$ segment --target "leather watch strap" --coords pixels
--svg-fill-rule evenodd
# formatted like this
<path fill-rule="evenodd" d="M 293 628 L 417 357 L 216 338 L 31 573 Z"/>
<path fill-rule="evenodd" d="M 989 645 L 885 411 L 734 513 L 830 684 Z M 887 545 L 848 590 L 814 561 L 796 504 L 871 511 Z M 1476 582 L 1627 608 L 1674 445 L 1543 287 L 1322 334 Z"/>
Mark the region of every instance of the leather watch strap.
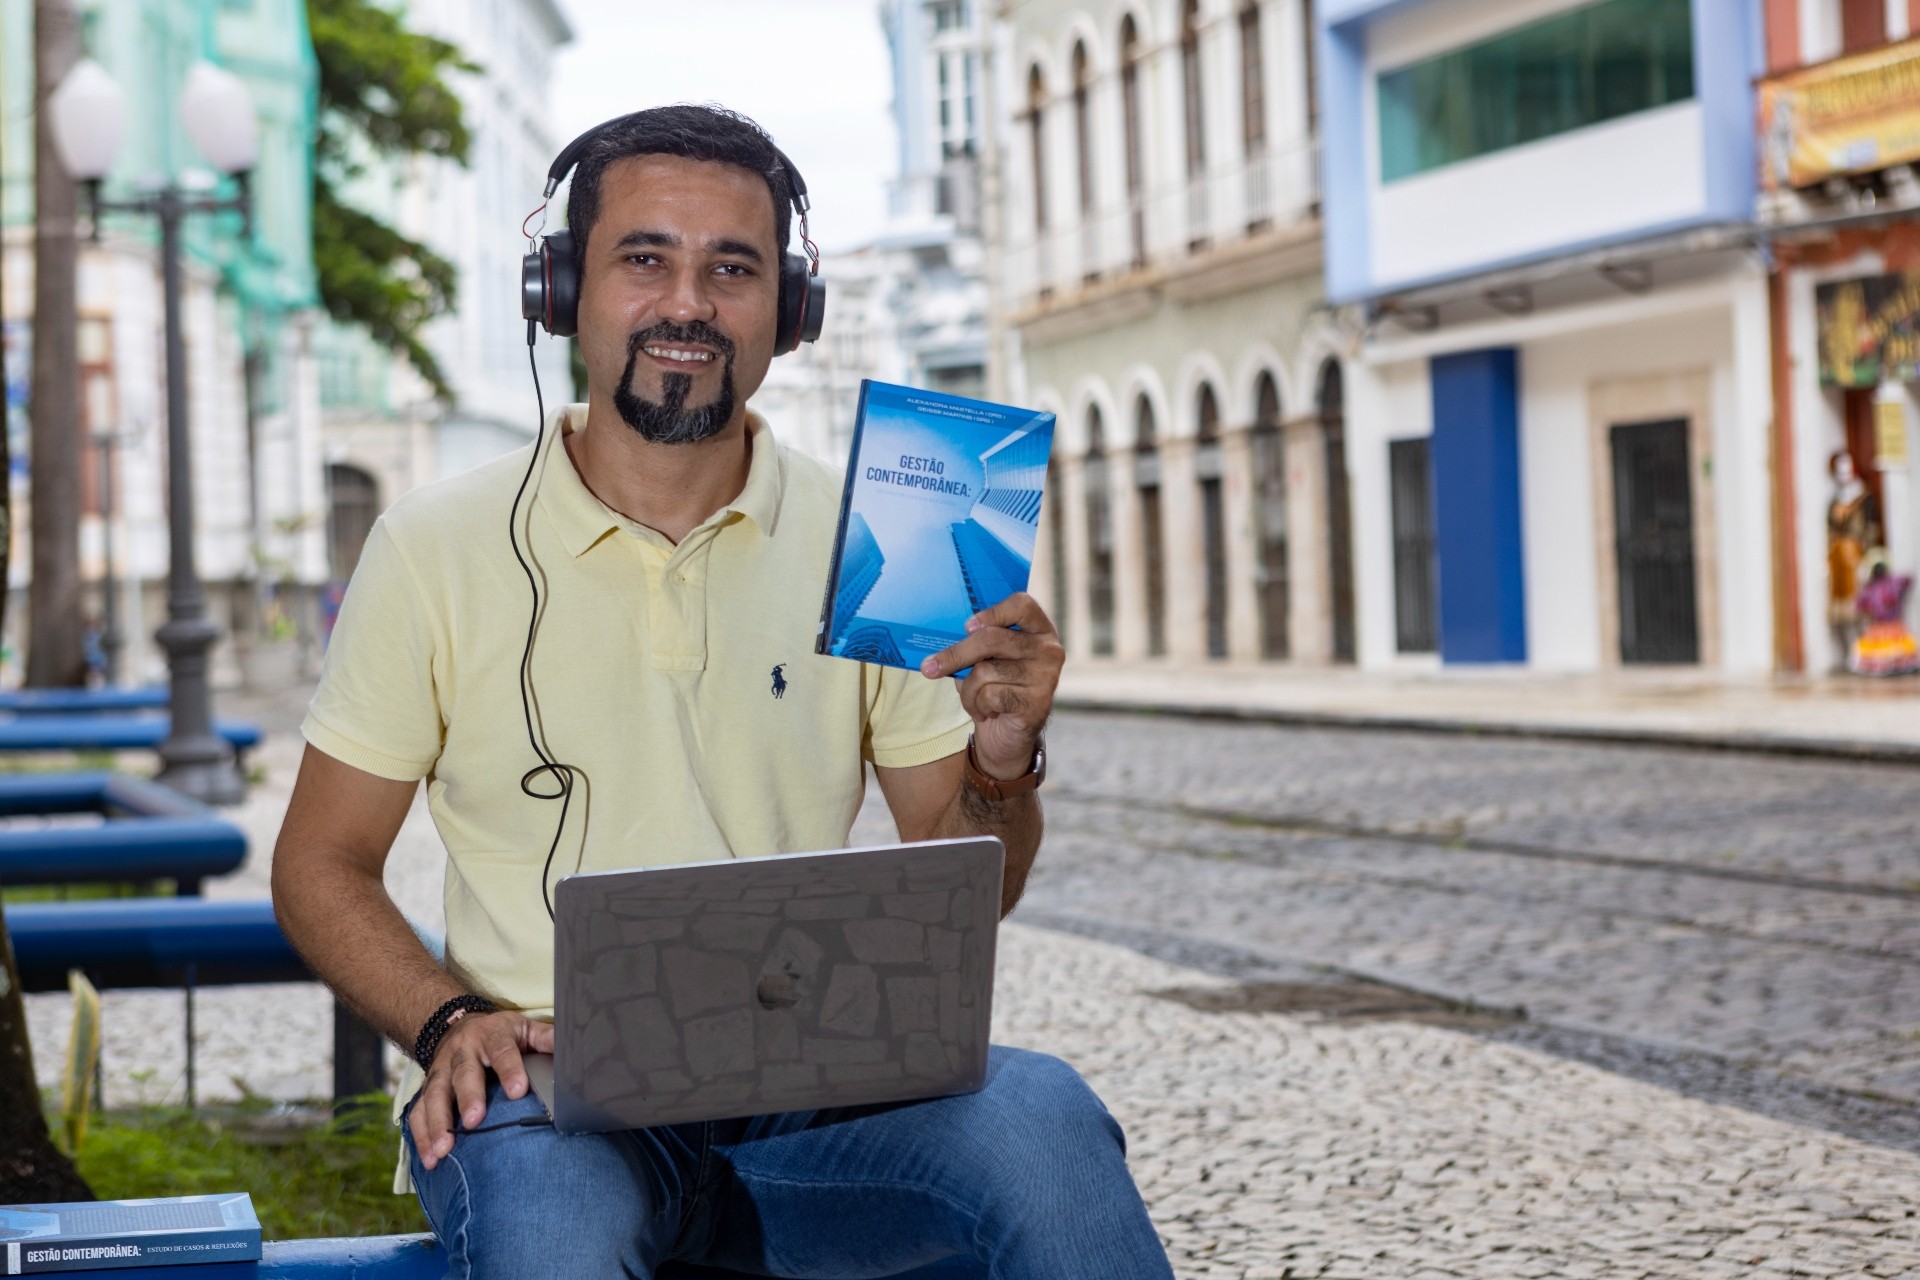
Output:
<path fill-rule="evenodd" d="M 1046 759 L 1044 734 L 1037 738 L 1031 767 L 1026 774 L 1011 780 L 996 779 L 980 768 L 974 753 L 974 740 L 970 734 L 964 760 L 965 774 L 968 784 L 988 801 L 998 802 L 1035 791 L 1046 778 Z"/>

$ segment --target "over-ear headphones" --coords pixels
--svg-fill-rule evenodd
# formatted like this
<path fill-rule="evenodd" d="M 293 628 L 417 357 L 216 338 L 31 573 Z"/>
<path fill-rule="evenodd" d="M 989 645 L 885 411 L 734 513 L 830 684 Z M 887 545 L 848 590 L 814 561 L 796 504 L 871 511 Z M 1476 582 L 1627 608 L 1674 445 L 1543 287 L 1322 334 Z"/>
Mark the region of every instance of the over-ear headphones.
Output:
<path fill-rule="evenodd" d="M 793 352 L 801 342 L 817 341 L 823 329 L 826 285 L 818 276 L 819 254 L 808 235 L 807 216 L 810 207 L 805 180 L 784 152 L 774 149 L 787 177 L 792 203 L 800 221 L 799 236 L 806 253 L 785 253 L 779 272 L 778 315 L 774 355 Z M 537 246 L 523 257 L 521 292 L 522 318 L 538 323 L 554 336 L 572 336 L 577 333 L 580 280 L 573 230 L 563 229 L 540 237 Z M 586 149 L 612 121 L 591 128 L 569 143 L 556 157 L 548 171 L 543 197 L 549 200 Z"/>

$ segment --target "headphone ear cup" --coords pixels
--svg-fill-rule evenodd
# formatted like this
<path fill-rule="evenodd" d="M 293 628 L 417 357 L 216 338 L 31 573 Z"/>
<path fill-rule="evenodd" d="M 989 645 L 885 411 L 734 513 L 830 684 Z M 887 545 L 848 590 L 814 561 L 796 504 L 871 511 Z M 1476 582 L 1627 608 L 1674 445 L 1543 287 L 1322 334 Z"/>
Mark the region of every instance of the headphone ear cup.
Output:
<path fill-rule="evenodd" d="M 808 259 L 802 255 L 789 253 L 785 257 L 781 268 L 778 308 L 779 312 L 775 346 L 775 355 L 791 354 L 803 342 L 813 342 L 820 336 L 824 314 L 825 283 L 813 273 Z"/>
<path fill-rule="evenodd" d="M 542 320 L 551 335 L 568 338 L 577 334 L 580 287 L 578 265 L 571 229 L 562 229 L 544 237 L 541 250 L 545 271 L 546 295 L 546 314 Z"/>
<path fill-rule="evenodd" d="M 807 262 L 801 255 L 789 253 L 783 257 L 780 273 L 777 308 L 778 318 L 774 350 L 776 356 L 792 353 L 798 346 L 801 321 L 801 312 L 806 300 L 805 293 Z"/>

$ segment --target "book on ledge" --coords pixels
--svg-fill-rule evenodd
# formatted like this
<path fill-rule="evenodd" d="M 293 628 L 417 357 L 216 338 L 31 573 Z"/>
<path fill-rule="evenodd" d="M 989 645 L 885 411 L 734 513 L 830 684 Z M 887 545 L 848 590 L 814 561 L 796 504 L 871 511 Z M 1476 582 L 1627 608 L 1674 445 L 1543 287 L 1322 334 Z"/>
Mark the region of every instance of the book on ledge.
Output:
<path fill-rule="evenodd" d="M 966 637 L 966 620 L 1028 586 L 1055 415 L 864 379 L 815 652 L 908 669 Z"/>
<path fill-rule="evenodd" d="M 248 1193 L 0 1207 L 0 1242 L 4 1242 L 6 1276 L 116 1268 L 257 1261 L 262 1257 L 262 1232 Z"/>

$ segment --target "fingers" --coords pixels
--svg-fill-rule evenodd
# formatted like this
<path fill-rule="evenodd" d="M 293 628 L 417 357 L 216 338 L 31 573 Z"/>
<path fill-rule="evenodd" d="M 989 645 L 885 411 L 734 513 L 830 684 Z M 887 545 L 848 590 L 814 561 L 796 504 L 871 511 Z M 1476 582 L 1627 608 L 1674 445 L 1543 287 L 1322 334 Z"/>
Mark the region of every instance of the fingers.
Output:
<path fill-rule="evenodd" d="M 922 665 L 922 672 L 932 678 L 949 675 L 991 659 L 1022 660 L 1037 656 L 1048 642 L 1046 637 L 1024 631 L 1015 631 L 1000 627 L 983 627 L 973 631 L 968 637 L 926 660 Z"/>
<path fill-rule="evenodd" d="M 491 1068 L 509 1099 L 523 1097 L 530 1086 L 522 1055 L 527 1052 L 553 1052 L 555 1031 L 551 1023 L 532 1021 L 517 1013 L 503 1012 L 463 1020 L 442 1042 L 420 1094 L 408 1115 L 408 1127 L 424 1167 L 430 1170 L 454 1148 L 455 1116 L 457 1111 L 459 1128 L 472 1130 L 485 1122 L 487 1073 Z"/>
<path fill-rule="evenodd" d="M 1030 727 L 1026 722 L 1038 704 L 1038 698 L 1022 684 L 994 681 L 974 686 L 975 677 L 970 676 L 961 689 L 963 707 L 976 722 L 989 718 L 1004 717 L 1013 722 L 1014 727 L 1024 732 Z"/>
<path fill-rule="evenodd" d="M 453 1050 L 447 1065 L 450 1069 L 451 1083 L 457 1113 L 462 1127 L 468 1129 L 476 1128 L 484 1122 L 486 1107 L 486 1069 L 478 1054 L 464 1043 Z M 449 1052 L 444 1045 L 439 1054 L 445 1055 Z"/>
<path fill-rule="evenodd" d="M 549 1022 L 536 1021 L 523 1019 L 522 1024 L 525 1031 L 524 1043 L 527 1050 L 551 1055 L 554 1051 L 555 1037 L 554 1025 Z"/>
<path fill-rule="evenodd" d="M 451 1150 L 453 1143 L 452 1129 L 453 1119 L 447 1074 L 442 1070 L 429 1074 L 419 1096 L 408 1113 L 408 1126 L 416 1150 L 425 1168 L 431 1170 Z"/>
<path fill-rule="evenodd" d="M 1010 596 L 976 616 L 969 622 L 969 631 L 990 627 L 1017 628 L 1024 632 L 1039 635 L 1052 635 L 1056 631 L 1049 617 L 1034 598 L 1024 591 Z"/>
<path fill-rule="evenodd" d="M 482 1046 L 483 1064 L 491 1068 L 500 1081 L 504 1093 L 511 1099 L 518 1099 L 526 1093 L 529 1083 L 522 1059 L 521 1046 L 513 1030 L 503 1027 L 490 1028 Z"/>

